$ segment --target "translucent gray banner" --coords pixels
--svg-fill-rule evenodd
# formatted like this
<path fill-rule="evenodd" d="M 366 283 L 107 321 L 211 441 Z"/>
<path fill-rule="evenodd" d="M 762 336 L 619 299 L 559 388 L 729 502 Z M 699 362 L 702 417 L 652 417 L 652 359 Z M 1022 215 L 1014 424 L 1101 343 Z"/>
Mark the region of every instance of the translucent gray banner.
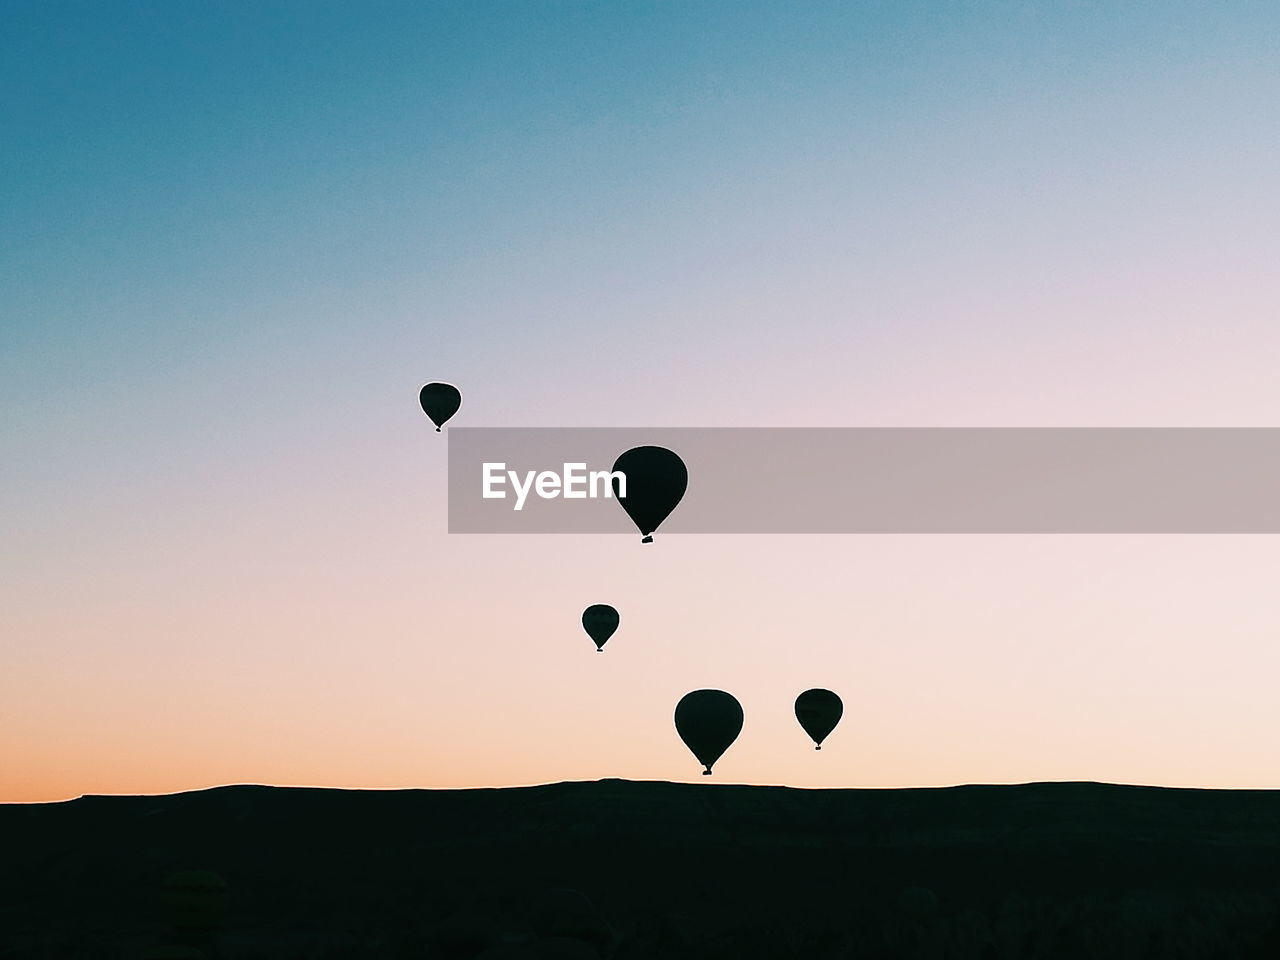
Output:
<path fill-rule="evenodd" d="M 655 444 L 677 452 L 689 469 L 688 491 L 657 534 L 1017 533 L 1280 533 L 1280 428 L 450 428 L 448 432 L 448 528 L 450 533 L 636 533 L 633 525 L 601 477 L 625 450 Z"/>

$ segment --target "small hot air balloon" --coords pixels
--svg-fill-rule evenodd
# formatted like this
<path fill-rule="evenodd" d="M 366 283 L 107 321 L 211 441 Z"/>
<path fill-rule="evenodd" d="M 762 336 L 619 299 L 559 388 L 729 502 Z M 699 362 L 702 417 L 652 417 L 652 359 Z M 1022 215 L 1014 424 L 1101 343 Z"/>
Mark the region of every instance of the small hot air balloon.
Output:
<path fill-rule="evenodd" d="M 743 710 L 737 699 L 725 691 L 710 689 L 699 689 L 686 694 L 676 706 L 674 720 L 679 737 L 705 768 L 703 775 L 711 775 L 712 767 L 739 735 L 743 724 Z"/>
<path fill-rule="evenodd" d="M 613 606 L 606 604 L 593 604 L 585 609 L 582 615 L 582 624 L 587 633 L 597 646 L 597 652 L 602 652 L 603 646 L 617 629 L 620 621 L 619 613 Z"/>
<path fill-rule="evenodd" d="M 685 494 L 688 483 L 688 469 L 679 456 L 666 448 L 654 446 L 642 446 L 625 451 L 614 463 L 612 470 L 624 474 L 626 483 L 626 496 L 621 496 L 618 477 L 612 480 L 613 493 L 625 511 L 642 533 L 644 543 L 652 543 L 652 534 L 677 506 Z"/>
<path fill-rule="evenodd" d="M 420 392 L 420 403 L 424 411 L 436 426 L 436 432 L 440 432 L 442 427 L 459 409 L 461 402 L 461 395 L 457 388 L 450 384 L 437 382 L 424 385 Z"/>
<path fill-rule="evenodd" d="M 842 717 L 843 707 L 840 697 L 830 690 L 815 688 L 801 693 L 795 703 L 795 714 L 801 726 L 816 744 L 815 749 L 820 751 L 822 741 L 831 733 Z"/>

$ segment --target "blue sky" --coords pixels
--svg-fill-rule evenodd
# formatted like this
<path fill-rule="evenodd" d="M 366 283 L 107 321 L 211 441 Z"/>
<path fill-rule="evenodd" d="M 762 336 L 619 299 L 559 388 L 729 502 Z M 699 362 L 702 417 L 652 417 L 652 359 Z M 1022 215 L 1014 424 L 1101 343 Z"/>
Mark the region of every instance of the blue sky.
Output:
<path fill-rule="evenodd" d="M 1268 38 L 1280 17 L 1272 4 L 903 3 L 755 4 L 750 3 L 104 4 L 7 4 L 0 77 L 4 89 L 3 204 L 8 399 L 38 390 L 52 372 L 183 362 L 265 322 L 287 337 L 351 321 L 325 317 L 325 305 L 369 303 L 361 324 L 376 333 L 389 297 L 426 279 L 440 296 L 472 297 L 465 280 L 499 286 L 523 270 L 582 272 L 647 287 L 650 268 L 686 280 L 762 244 L 827 240 L 822 215 L 872 217 L 883 233 L 897 214 L 918 227 L 915 204 L 956 186 L 976 204 L 1000 202 L 999 189 L 1074 188 L 1088 167 L 1111 166 L 1120 187 L 1134 140 L 1148 161 L 1163 148 L 1166 168 L 1148 168 L 1134 187 L 1155 192 L 1222 135 L 1249 146 L 1261 99 L 1243 99 L 1250 83 L 1276 85 Z M 566 259 L 537 262 L 550 245 Z"/>

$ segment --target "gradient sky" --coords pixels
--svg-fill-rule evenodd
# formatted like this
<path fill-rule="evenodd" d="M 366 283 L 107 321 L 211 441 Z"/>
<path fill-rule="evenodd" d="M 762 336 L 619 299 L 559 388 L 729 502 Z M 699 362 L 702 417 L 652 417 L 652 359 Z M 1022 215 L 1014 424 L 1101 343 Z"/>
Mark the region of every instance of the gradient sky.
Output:
<path fill-rule="evenodd" d="M 457 424 L 486 426 L 1280 426 L 1280 107 L 1280 8 L 1274 2 L 482 3 L 8 3 L 0 14 L 0 801 L 54 800 L 87 793 L 166 792 L 236 782 L 372 787 L 505 785 L 603 777 L 701 781 L 670 720 L 678 697 L 701 685 L 731 690 L 747 711 L 744 733 L 716 767 L 716 780 L 806 786 L 890 786 L 1075 779 L 1204 786 L 1280 787 L 1280 537 L 669 537 L 642 549 L 633 537 L 448 536 L 445 532 L 445 446 L 416 405 L 422 382 L 447 379 L 465 393 Z M 818 754 L 790 713 L 795 695 L 816 684 L 842 693 L 846 719 Z M 623 626 L 599 657 L 577 621 L 590 602 L 614 602 Z"/>

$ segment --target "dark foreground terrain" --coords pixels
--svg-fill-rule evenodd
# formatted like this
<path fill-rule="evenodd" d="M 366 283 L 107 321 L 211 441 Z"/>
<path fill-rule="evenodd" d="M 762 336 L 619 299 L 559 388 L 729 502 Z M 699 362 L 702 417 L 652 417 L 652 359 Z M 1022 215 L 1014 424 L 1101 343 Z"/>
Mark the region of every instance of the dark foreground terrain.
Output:
<path fill-rule="evenodd" d="M 160 797 L 87 797 L 55 804 L 0 805 L 0 959 L 47 958 L 486 958 L 970 958 L 1280 958 L 1280 792 L 1186 790 L 1076 783 L 899 790 L 818 790 L 614 780 L 507 789 L 451 791 L 356 791 L 238 786 Z"/>

